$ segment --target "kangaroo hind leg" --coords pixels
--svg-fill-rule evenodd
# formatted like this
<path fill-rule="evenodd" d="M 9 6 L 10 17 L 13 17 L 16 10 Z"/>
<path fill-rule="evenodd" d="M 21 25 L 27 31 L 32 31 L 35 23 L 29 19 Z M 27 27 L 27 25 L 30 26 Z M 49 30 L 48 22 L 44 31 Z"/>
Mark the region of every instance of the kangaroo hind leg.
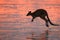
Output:
<path fill-rule="evenodd" d="M 42 18 L 45 22 L 46 27 L 49 27 L 48 23 L 48 19 L 45 18 L 45 16 L 39 18 Z"/>

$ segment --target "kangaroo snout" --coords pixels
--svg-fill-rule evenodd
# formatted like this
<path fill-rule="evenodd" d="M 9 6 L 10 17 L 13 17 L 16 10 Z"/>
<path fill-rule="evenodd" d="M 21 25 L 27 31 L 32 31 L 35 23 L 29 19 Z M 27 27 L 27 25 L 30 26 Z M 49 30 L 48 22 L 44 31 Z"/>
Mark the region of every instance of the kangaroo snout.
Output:
<path fill-rule="evenodd" d="M 28 16 L 27 14 L 26 16 Z"/>

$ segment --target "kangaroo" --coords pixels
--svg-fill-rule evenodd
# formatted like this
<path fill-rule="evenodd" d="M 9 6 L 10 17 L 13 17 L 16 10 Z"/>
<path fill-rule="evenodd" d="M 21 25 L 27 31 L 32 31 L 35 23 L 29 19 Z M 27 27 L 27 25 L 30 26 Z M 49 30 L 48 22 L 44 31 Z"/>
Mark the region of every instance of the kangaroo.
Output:
<path fill-rule="evenodd" d="M 39 17 L 45 21 L 46 28 L 47 27 L 49 27 L 48 22 L 52 25 L 57 26 L 57 25 L 52 23 L 49 18 L 47 11 L 43 9 L 39 9 L 34 12 L 32 14 L 30 10 L 26 16 L 32 16 L 32 18 L 31 22 L 33 22 L 36 17 Z M 46 17 L 47 17 L 47 18 L 46 19 Z"/>

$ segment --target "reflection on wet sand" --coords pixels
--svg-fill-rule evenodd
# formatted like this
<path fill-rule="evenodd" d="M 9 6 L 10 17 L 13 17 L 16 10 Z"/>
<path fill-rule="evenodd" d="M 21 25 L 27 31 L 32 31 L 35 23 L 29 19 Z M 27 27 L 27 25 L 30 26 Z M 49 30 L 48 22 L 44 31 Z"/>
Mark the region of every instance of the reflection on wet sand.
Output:
<path fill-rule="evenodd" d="M 36 40 L 48 40 L 48 36 L 49 32 L 48 34 L 49 31 L 47 29 L 46 31 L 38 36 L 37 36 L 33 33 L 31 33 L 31 37 L 27 37 L 27 39 Z"/>
<path fill-rule="evenodd" d="M 57 40 L 60 40 L 60 31 L 57 30 L 56 32 L 56 29 L 53 30 L 51 29 L 51 30 L 46 30 L 41 32 L 40 31 L 37 31 L 37 32 L 35 30 L 37 30 L 35 29 L 35 30 L 33 29 L 31 32 L 31 28 L 30 31 L 25 29 L 24 30 L 0 30 L 0 38 L 1 40 L 56 40 L 57 39 Z M 34 31 L 33 30 L 34 30 Z M 32 32 L 33 31 L 33 32 Z M 35 32 L 34 31 L 35 31 Z"/>

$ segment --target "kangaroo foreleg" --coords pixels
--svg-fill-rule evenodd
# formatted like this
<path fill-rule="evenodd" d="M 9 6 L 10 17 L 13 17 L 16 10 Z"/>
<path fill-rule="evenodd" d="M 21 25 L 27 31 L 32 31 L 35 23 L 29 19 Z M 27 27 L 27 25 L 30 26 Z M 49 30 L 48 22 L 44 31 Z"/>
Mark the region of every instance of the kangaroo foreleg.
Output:
<path fill-rule="evenodd" d="M 31 21 L 32 23 L 34 21 L 35 17 L 33 17 Z"/>

